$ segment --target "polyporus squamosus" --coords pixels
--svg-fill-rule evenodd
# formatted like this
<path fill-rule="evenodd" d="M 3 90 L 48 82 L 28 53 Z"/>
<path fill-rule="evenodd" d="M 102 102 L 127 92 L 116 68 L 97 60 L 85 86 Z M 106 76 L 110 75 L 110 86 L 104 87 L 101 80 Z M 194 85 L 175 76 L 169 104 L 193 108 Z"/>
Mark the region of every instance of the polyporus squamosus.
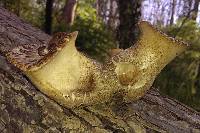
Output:
<path fill-rule="evenodd" d="M 75 42 L 78 32 L 74 32 L 69 34 L 65 33 L 58 33 L 53 36 L 47 47 L 39 47 L 35 52 L 33 48 L 27 47 L 17 47 L 7 54 L 7 59 L 17 67 L 22 70 L 38 89 L 59 103 L 67 107 L 75 107 L 81 105 L 87 105 L 96 104 L 102 102 L 110 101 L 115 94 L 118 93 L 127 101 L 136 100 L 144 95 L 146 91 L 150 88 L 155 78 L 160 72 L 169 62 L 186 49 L 187 45 L 180 41 L 175 40 L 166 36 L 147 22 L 143 21 L 139 23 L 141 34 L 137 43 L 133 46 L 125 50 L 121 50 L 107 61 L 103 64 L 97 62 L 85 56 L 76 49 Z"/>

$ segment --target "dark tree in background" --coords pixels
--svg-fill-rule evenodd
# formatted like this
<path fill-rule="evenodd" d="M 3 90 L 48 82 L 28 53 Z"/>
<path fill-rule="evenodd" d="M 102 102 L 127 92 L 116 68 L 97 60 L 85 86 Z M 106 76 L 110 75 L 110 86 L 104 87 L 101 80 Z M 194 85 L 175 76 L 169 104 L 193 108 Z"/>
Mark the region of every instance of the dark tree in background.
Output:
<path fill-rule="evenodd" d="M 196 20 L 197 19 L 198 9 L 200 0 L 195 0 L 194 5 L 193 11 L 191 15 L 191 19 Z"/>
<path fill-rule="evenodd" d="M 45 31 L 47 34 L 51 34 L 52 30 L 52 17 L 53 5 L 53 1 L 55 0 L 47 0 L 46 2 L 45 17 L 45 26 L 44 24 Z"/>
<path fill-rule="evenodd" d="M 66 3 L 64 7 L 63 14 L 63 19 L 66 26 L 71 26 L 73 24 L 75 16 L 75 12 L 77 4 L 77 0 L 66 0 Z"/>
<path fill-rule="evenodd" d="M 138 31 L 136 25 L 137 24 L 139 19 L 141 15 L 141 0 L 119 0 L 117 1 L 118 5 L 119 15 L 119 20 L 120 24 L 119 24 L 117 32 L 117 38 L 119 42 L 119 48 L 121 48 L 125 49 L 131 46 L 133 42 L 135 42 L 137 37 Z"/>
<path fill-rule="evenodd" d="M 174 17 L 176 5 L 176 0 L 172 0 L 172 5 L 171 3 L 172 9 L 170 21 L 170 25 L 172 25 L 174 22 Z"/>

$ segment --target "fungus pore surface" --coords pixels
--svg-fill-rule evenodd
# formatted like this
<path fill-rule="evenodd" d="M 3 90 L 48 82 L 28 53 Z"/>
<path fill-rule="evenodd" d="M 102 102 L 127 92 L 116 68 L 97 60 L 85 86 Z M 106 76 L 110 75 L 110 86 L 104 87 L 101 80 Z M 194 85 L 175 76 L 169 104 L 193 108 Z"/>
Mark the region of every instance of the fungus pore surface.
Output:
<path fill-rule="evenodd" d="M 120 94 L 127 102 L 138 99 L 144 95 L 146 91 L 150 88 L 155 78 L 168 63 L 187 48 L 187 44 L 169 37 L 155 28 L 147 22 L 143 21 L 139 23 L 139 28 L 141 32 L 140 36 L 136 44 L 129 48 L 124 50 L 118 50 L 112 51 L 112 57 L 107 60 L 104 64 L 99 63 L 85 56 L 75 48 L 75 43 L 78 32 L 68 33 L 59 33 L 55 34 L 47 46 L 40 46 L 40 47 L 33 45 L 33 48 L 28 46 L 20 47 L 15 48 L 7 54 L 7 59 L 17 67 L 22 70 L 38 89 L 59 103 L 67 107 L 76 107 L 82 105 L 88 105 L 111 101 L 116 94 Z"/>

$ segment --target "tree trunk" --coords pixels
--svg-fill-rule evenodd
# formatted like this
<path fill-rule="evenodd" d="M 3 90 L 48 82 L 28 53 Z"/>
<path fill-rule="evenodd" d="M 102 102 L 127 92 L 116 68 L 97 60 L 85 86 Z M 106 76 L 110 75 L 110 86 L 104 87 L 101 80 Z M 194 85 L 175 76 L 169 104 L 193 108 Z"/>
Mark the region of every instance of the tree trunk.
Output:
<path fill-rule="evenodd" d="M 191 12 L 191 17 L 190 17 L 192 20 L 196 20 L 197 19 L 198 11 L 199 4 L 200 0 L 195 0 L 194 3 L 194 7 L 192 13 Z"/>
<path fill-rule="evenodd" d="M 75 16 L 75 12 L 77 4 L 77 0 L 66 0 L 66 2 L 63 13 L 63 17 L 64 21 L 67 26 L 71 26 L 73 24 Z"/>
<path fill-rule="evenodd" d="M 176 5 L 176 0 L 172 0 L 172 10 L 171 15 L 170 24 L 171 26 L 174 22 L 174 17 L 175 11 L 176 7 L 175 9 Z"/>
<path fill-rule="evenodd" d="M 187 133 L 200 132 L 200 114 L 192 109 L 187 107 L 173 99 L 160 95 L 157 90 L 152 89 L 140 100 L 129 103 L 121 103 L 110 105 L 103 104 L 77 108 L 73 109 L 65 108 L 61 106 L 43 94 L 33 86 L 29 80 L 18 70 L 12 65 L 8 63 L 3 56 L 0 56 L 0 132 L 6 133 L 19 132 L 19 133 L 23 132 L 27 133 L 32 132 L 65 132 L 100 132 L 104 133 L 111 132 L 121 133 L 130 132 L 151 132 L 153 131 L 166 132 Z M 39 45 L 41 46 L 46 45 L 51 37 L 46 34 L 28 24 L 27 24 L 16 16 L 8 12 L 4 9 L 0 7 L 0 47 L 1 55 L 4 55 L 14 47 L 18 46 L 33 45 Z"/>
<path fill-rule="evenodd" d="M 111 25 L 115 25 L 113 23 L 114 21 L 113 16 L 114 12 L 113 7 L 114 9 L 113 5 L 113 1 L 115 0 L 110 0 L 110 7 L 108 8 L 110 8 L 109 12 L 109 16 L 107 17 L 109 17 L 107 25 L 110 27 L 108 28 L 115 29 L 111 27 L 114 27 Z"/>
<path fill-rule="evenodd" d="M 137 24 L 139 19 L 141 15 L 141 0 L 117 0 L 118 4 L 119 15 L 119 19 L 120 23 L 118 29 L 118 33 L 117 38 L 119 42 L 119 47 L 125 49 L 129 47 L 136 41 L 137 35 L 137 29 L 136 24 Z"/>
<path fill-rule="evenodd" d="M 95 6 L 96 4 L 97 15 L 102 17 L 102 12 L 101 14 L 102 9 L 102 5 L 100 4 L 104 3 L 100 0 L 96 0 Z"/>
<path fill-rule="evenodd" d="M 47 34 L 51 34 L 52 30 L 52 17 L 53 5 L 53 1 L 55 0 L 47 0 L 46 3 L 45 18 L 45 31 Z"/>

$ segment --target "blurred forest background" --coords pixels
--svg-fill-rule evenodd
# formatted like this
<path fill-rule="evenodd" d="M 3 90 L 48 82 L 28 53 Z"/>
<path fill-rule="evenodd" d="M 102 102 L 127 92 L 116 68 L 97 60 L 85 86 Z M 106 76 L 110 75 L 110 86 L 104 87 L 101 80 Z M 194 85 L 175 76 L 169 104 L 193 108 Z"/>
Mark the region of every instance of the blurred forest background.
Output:
<path fill-rule="evenodd" d="M 137 39 L 139 32 L 136 24 L 140 20 L 145 20 L 150 22 L 161 29 L 172 37 L 178 38 L 188 42 L 191 46 L 187 51 L 178 57 L 165 68 L 157 78 L 154 84 L 155 87 L 160 89 L 162 93 L 170 96 L 200 111 L 200 26 L 199 28 L 200 21 L 199 4 L 200 0 L 0 0 L 0 6 L 1 6 L 13 12 L 18 16 L 35 26 L 38 27 L 48 34 L 52 34 L 59 31 L 63 31 L 68 32 L 78 30 L 79 34 L 77 41 L 77 48 L 80 50 L 101 61 L 109 55 L 109 49 L 118 48 L 124 49 L 130 47 Z"/>

